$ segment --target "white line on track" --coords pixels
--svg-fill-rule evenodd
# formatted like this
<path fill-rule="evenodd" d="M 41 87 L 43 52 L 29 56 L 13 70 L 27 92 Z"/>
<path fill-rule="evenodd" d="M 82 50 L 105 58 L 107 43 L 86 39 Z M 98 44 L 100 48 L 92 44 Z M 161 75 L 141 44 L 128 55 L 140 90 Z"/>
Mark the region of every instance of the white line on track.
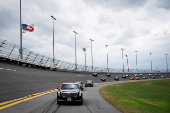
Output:
<path fill-rule="evenodd" d="M 78 76 L 85 76 L 83 75 L 75 75 Z"/>
<path fill-rule="evenodd" d="M 0 68 L 0 70 L 4 70 L 3 69 L 10 71 L 10 70 L 14 71 L 18 71 L 16 70 L 10 69 Z"/>

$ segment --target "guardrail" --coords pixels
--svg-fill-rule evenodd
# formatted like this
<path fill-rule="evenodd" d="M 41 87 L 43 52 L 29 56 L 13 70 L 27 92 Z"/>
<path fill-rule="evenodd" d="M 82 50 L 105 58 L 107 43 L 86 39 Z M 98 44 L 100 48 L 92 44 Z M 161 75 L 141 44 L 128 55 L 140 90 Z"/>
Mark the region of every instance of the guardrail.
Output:
<path fill-rule="evenodd" d="M 6 61 L 14 63 L 18 65 L 23 65 L 28 66 L 41 68 L 48 69 L 54 69 L 52 70 L 58 69 L 75 70 L 75 63 L 72 63 L 59 60 L 55 59 L 55 64 L 53 64 L 53 58 L 51 58 L 47 56 L 31 51 L 25 48 L 23 48 L 23 59 L 20 59 L 20 55 L 19 52 L 20 46 L 14 44 L 5 40 L 0 38 L 0 60 L 6 60 Z M 77 64 L 77 71 L 82 70 L 86 71 L 103 72 L 121 72 L 124 70 L 116 68 L 108 68 L 97 67 L 93 67 L 93 71 L 92 68 L 92 66 L 86 66 L 86 67 L 83 65 Z M 154 70 L 144 69 L 137 69 L 139 70 L 134 69 L 130 69 L 129 71 L 126 69 L 125 68 L 124 72 L 169 72 L 169 70 L 159 70 L 159 71 L 155 69 Z"/>

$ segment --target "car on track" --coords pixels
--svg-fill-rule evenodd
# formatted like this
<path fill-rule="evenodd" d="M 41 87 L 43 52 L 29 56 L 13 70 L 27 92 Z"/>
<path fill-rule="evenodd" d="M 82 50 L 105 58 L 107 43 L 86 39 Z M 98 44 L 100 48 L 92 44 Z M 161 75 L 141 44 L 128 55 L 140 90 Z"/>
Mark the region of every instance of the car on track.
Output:
<path fill-rule="evenodd" d="M 143 74 L 139 74 L 139 76 L 143 76 Z"/>
<path fill-rule="evenodd" d="M 119 77 L 115 77 L 114 80 L 119 81 Z"/>
<path fill-rule="evenodd" d="M 150 77 L 153 79 L 155 79 L 155 76 Z"/>
<path fill-rule="evenodd" d="M 104 78 L 105 77 L 101 78 L 101 81 L 105 82 L 107 80 Z"/>
<path fill-rule="evenodd" d="M 127 77 L 129 77 L 129 74 L 124 75 Z"/>
<path fill-rule="evenodd" d="M 92 73 L 93 76 L 96 77 L 99 75 L 96 73 Z"/>
<path fill-rule="evenodd" d="M 107 73 L 106 76 L 109 77 L 112 75 L 109 73 Z"/>
<path fill-rule="evenodd" d="M 132 80 L 134 80 L 134 77 L 129 78 Z"/>
<path fill-rule="evenodd" d="M 122 78 L 126 79 L 126 76 L 124 75 L 123 74 Z"/>
<path fill-rule="evenodd" d="M 138 77 L 138 75 L 136 74 L 133 75 L 136 77 Z"/>
<path fill-rule="evenodd" d="M 83 82 L 81 81 L 75 81 L 72 83 L 77 83 L 78 84 L 80 89 L 83 90 L 84 89 L 83 86 Z"/>
<path fill-rule="evenodd" d="M 135 80 L 139 80 L 139 78 L 137 77 L 135 77 Z"/>
<path fill-rule="evenodd" d="M 91 80 L 86 80 L 85 87 L 93 87 L 93 81 Z"/>
<path fill-rule="evenodd" d="M 76 83 L 63 83 L 61 87 L 62 88 L 58 90 L 57 93 L 57 104 L 62 104 L 63 102 L 67 102 L 71 103 L 74 102 L 78 103 L 82 105 L 83 103 L 83 93 L 79 87 L 80 86 Z"/>
<path fill-rule="evenodd" d="M 153 74 L 149 74 L 149 76 L 153 76 Z"/>
<path fill-rule="evenodd" d="M 145 77 L 144 75 L 143 79 L 147 79 L 146 75 Z"/>
<path fill-rule="evenodd" d="M 161 78 L 165 78 L 165 76 L 161 76 Z"/>
<path fill-rule="evenodd" d="M 153 74 L 156 76 L 158 76 L 158 74 Z"/>

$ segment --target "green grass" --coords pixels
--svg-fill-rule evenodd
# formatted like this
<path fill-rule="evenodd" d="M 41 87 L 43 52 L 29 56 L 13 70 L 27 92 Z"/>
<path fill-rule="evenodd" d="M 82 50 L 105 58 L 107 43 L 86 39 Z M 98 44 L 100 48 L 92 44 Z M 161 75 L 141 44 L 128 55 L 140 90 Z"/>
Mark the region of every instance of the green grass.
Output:
<path fill-rule="evenodd" d="M 106 86 L 101 88 L 100 91 L 101 95 L 108 101 L 113 105 L 125 113 L 170 113 L 170 79 L 164 79 L 162 80 L 155 80 L 145 81 L 133 82 L 123 83 L 112 85 Z"/>

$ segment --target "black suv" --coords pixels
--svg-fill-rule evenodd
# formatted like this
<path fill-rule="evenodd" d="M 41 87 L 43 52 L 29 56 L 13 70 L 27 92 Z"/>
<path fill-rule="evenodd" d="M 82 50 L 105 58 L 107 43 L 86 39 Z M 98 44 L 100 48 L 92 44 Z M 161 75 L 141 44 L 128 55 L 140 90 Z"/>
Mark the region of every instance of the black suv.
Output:
<path fill-rule="evenodd" d="M 80 88 L 78 84 L 76 83 L 63 83 L 61 87 L 62 88 L 58 90 L 57 93 L 57 104 L 61 104 L 63 102 L 74 102 L 78 103 L 82 105 L 83 103 L 83 93 Z"/>

